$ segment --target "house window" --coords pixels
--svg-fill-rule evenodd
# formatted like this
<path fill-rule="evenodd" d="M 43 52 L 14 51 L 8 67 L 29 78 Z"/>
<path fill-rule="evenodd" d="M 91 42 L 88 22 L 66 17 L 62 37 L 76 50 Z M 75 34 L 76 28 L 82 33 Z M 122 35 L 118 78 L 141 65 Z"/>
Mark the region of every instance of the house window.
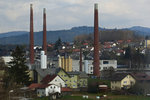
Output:
<path fill-rule="evenodd" d="M 56 79 L 55 81 L 57 81 Z"/>
<path fill-rule="evenodd" d="M 52 85 L 50 88 L 52 89 Z"/>
<path fill-rule="evenodd" d="M 107 61 L 103 61 L 103 64 L 109 64 L 109 62 Z"/>
<path fill-rule="evenodd" d="M 66 77 L 66 75 L 63 76 Z"/>
<path fill-rule="evenodd" d="M 55 86 L 54 87 L 55 89 Z"/>
<path fill-rule="evenodd" d="M 65 87 L 67 87 L 67 84 L 65 84 Z"/>
<path fill-rule="evenodd" d="M 92 70 L 93 70 L 93 67 L 89 68 Z"/>
<path fill-rule="evenodd" d="M 124 81 L 125 85 L 127 82 L 128 81 Z"/>

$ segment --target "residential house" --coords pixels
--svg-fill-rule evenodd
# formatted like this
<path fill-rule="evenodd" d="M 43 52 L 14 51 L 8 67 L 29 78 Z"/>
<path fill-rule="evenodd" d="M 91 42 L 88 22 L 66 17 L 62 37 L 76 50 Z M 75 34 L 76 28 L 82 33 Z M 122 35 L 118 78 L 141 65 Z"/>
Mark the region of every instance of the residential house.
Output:
<path fill-rule="evenodd" d="M 65 87 L 71 87 L 70 78 L 69 74 L 63 69 L 61 67 L 61 69 L 57 74 L 63 79 L 65 83 Z"/>
<path fill-rule="evenodd" d="M 117 90 L 124 89 L 128 89 L 135 84 L 136 80 L 135 79 L 131 74 L 125 73 L 117 73 L 113 75 L 111 79 L 111 90 Z"/>
<path fill-rule="evenodd" d="M 31 73 L 30 76 L 34 81 L 36 83 L 40 83 L 43 78 L 47 75 L 58 75 L 59 72 L 64 72 L 65 74 L 64 70 L 62 68 L 56 67 L 52 67 L 45 69 L 37 68 L 32 71 L 32 75 Z M 63 71 L 61 71 L 62 69 Z"/>
<path fill-rule="evenodd" d="M 150 76 L 148 74 L 144 73 L 138 73 L 140 72 L 136 73 L 132 73 L 132 76 L 135 78 L 136 82 L 142 83 L 145 82 L 150 83 Z"/>
<path fill-rule="evenodd" d="M 61 92 L 61 87 L 54 84 L 41 84 L 37 89 L 37 95 L 38 97 L 49 96 L 51 94 L 56 94 L 54 93 L 58 94 L 56 93 L 60 94 Z"/>
<path fill-rule="evenodd" d="M 61 87 L 65 87 L 65 83 L 63 79 L 58 75 L 48 75 L 44 77 L 41 81 L 42 84 L 54 84 Z"/>
<path fill-rule="evenodd" d="M 71 80 L 70 78 L 71 87 L 69 88 L 82 88 L 80 87 L 84 88 L 82 87 L 87 87 L 88 82 L 87 84 L 88 80 L 88 78 L 87 74 L 83 72 L 79 72 L 75 71 L 76 72 L 68 72 L 69 76 L 70 74 Z"/>

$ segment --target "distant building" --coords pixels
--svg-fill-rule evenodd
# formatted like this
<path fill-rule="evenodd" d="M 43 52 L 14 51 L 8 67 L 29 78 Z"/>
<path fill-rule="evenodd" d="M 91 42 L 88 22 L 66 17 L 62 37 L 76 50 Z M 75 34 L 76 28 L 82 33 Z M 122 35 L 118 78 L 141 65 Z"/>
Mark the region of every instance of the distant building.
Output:
<path fill-rule="evenodd" d="M 70 56 L 66 55 L 64 56 L 59 56 L 59 62 L 58 60 L 59 66 L 59 67 L 63 68 L 66 72 L 71 72 L 72 70 L 72 60 Z"/>
<path fill-rule="evenodd" d="M 6 66 L 10 67 L 8 63 L 11 61 L 12 61 L 13 57 L 11 56 L 2 56 L 2 60 L 3 59 Z"/>
<path fill-rule="evenodd" d="M 150 40 L 145 40 L 145 48 L 150 48 Z"/>
<path fill-rule="evenodd" d="M 117 60 L 100 60 L 100 71 L 110 69 L 108 68 L 113 67 L 115 70 L 117 67 Z M 83 62 L 83 66 L 82 67 L 84 68 L 82 68 L 85 73 L 88 74 L 93 74 L 93 60 L 84 60 Z M 72 60 L 72 63 L 73 71 L 79 71 L 79 60 Z"/>

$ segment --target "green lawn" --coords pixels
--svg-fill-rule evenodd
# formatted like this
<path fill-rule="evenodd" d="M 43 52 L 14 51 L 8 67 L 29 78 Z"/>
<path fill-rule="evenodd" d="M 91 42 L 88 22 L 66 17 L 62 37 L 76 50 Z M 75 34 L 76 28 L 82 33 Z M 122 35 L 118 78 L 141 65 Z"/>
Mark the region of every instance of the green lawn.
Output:
<path fill-rule="evenodd" d="M 106 98 L 102 98 L 99 100 L 150 100 L 150 97 L 138 96 L 129 96 L 125 95 L 127 96 L 123 95 L 111 95 L 113 96 L 109 96 Z M 89 99 L 85 99 L 81 97 L 83 96 L 75 96 L 67 95 L 69 96 L 65 96 L 59 99 L 56 100 L 97 100 L 95 98 L 97 97 L 94 95 L 89 95 Z M 38 98 L 33 100 L 49 100 L 48 97 L 44 97 L 42 98 Z"/>
<path fill-rule="evenodd" d="M 150 100 L 150 97 L 140 96 L 126 96 L 128 95 L 124 96 L 119 95 L 117 96 L 118 95 L 114 96 L 116 95 L 108 97 L 108 99 L 103 99 L 106 100 Z"/>

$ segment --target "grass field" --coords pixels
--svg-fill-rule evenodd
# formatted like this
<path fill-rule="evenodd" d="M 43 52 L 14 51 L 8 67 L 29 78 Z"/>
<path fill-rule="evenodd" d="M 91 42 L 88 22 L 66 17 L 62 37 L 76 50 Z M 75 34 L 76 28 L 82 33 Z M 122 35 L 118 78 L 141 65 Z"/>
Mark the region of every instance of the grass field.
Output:
<path fill-rule="evenodd" d="M 109 96 L 105 98 L 101 98 L 98 100 L 150 100 L 150 97 L 140 96 L 129 96 L 125 95 L 127 96 L 123 95 L 113 95 Z M 56 100 L 97 100 L 95 95 L 89 95 L 89 98 L 87 99 L 82 98 L 82 96 L 75 96 L 67 95 L 69 96 L 65 96 L 59 99 Z M 38 98 L 33 100 L 49 100 L 48 97 L 44 97 L 42 98 Z"/>

